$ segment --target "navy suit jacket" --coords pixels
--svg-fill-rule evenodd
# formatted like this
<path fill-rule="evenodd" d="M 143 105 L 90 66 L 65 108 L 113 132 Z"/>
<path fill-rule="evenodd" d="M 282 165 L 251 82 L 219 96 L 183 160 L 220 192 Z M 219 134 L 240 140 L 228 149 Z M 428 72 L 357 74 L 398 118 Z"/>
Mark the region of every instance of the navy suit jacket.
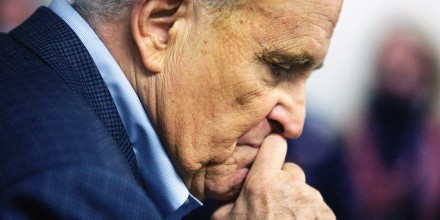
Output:
<path fill-rule="evenodd" d="M 23 24 L 8 34 L 0 34 L 0 219 L 42 218 L 109 219 L 160 219 L 159 211 L 145 191 L 140 178 L 131 144 L 110 94 L 91 57 L 80 40 L 67 24 L 49 9 L 42 6 Z"/>

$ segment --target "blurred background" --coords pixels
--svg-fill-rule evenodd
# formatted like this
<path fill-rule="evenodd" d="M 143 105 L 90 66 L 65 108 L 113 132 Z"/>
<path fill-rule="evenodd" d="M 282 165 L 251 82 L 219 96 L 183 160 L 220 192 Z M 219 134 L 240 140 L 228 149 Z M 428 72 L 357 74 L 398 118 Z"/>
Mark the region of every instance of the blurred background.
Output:
<path fill-rule="evenodd" d="M 345 0 L 339 23 L 335 31 L 324 67 L 312 74 L 307 86 L 307 116 L 303 134 L 298 140 L 289 140 L 289 150 L 286 160 L 296 162 L 304 168 L 308 183 L 320 190 L 328 204 L 332 207 L 339 219 L 440 219 L 440 141 L 439 80 L 440 24 L 438 15 L 440 7 L 440 1 L 430 0 L 371 0 L 367 1 Z M 51 0 L 0 0 L 0 31 L 7 32 L 26 18 L 40 5 L 48 4 Z"/>
<path fill-rule="evenodd" d="M 319 190 L 339 219 L 363 219 L 382 220 L 405 219 L 440 219 L 440 140 L 439 81 L 440 23 L 438 17 L 439 1 L 429 0 L 371 0 L 367 1 L 345 0 L 340 19 L 335 31 L 324 67 L 314 73 L 308 83 L 307 91 L 308 105 L 306 122 L 302 136 L 296 140 L 289 140 L 289 150 L 287 160 L 300 164 L 306 172 L 307 182 Z"/>
<path fill-rule="evenodd" d="M 40 6 L 49 4 L 50 0 L 0 0 L 0 32 L 8 32 L 17 25 L 21 23 L 30 15 Z"/>
<path fill-rule="evenodd" d="M 353 0 L 345 0 L 339 22 L 333 36 L 329 52 L 323 68 L 313 74 L 308 84 L 308 102 L 310 110 L 320 112 L 334 127 L 340 127 L 355 113 L 364 106 L 364 100 L 368 94 L 368 90 L 373 82 L 372 70 L 376 61 L 377 54 L 380 49 L 380 42 L 389 29 L 398 24 L 412 25 L 421 30 L 424 35 L 433 41 L 433 49 L 438 53 L 440 49 L 440 27 L 439 16 L 440 2 L 435 0 L 388 0 L 384 1 L 378 0 L 361 1 Z"/>

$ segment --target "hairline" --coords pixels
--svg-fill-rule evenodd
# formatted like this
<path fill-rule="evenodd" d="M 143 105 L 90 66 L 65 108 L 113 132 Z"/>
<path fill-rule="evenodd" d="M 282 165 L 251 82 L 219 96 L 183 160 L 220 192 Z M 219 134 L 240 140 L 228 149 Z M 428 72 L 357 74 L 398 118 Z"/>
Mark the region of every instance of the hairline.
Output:
<path fill-rule="evenodd" d="M 100 23 L 104 22 L 107 23 L 111 22 L 112 23 L 120 21 L 125 18 L 131 6 L 139 0 L 71 0 L 72 7 L 83 17 L 89 22 L 93 24 L 96 23 Z M 215 0 L 196 0 L 196 7 L 205 13 L 213 15 L 221 20 L 223 20 L 231 15 L 230 11 L 231 12 L 235 10 L 237 6 L 246 3 L 250 0 L 221 0 L 223 1 Z"/>

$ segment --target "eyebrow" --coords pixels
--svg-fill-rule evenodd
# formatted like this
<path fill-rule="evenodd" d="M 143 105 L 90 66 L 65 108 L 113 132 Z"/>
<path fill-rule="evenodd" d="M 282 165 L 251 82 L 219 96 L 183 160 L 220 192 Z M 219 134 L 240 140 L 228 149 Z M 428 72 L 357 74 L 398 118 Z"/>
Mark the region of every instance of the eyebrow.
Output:
<path fill-rule="evenodd" d="M 313 68 L 316 64 L 316 62 L 314 58 L 307 52 L 302 52 L 298 54 L 293 54 L 282 51 L 271 51 L 269 52 L 264 52 L 262 58 L 265 62 L 286 65 L 288 65 L 290 68 L 309 69 Z M 321 68 L 323 65 L 321 64 L 314 68 L 314 70 Z"/>

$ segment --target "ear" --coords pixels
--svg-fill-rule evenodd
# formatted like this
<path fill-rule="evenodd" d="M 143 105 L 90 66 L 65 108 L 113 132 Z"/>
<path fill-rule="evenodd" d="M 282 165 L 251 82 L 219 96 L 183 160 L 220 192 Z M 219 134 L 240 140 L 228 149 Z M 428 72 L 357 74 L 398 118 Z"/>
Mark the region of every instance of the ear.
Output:
<path fill-rule="evenodd" d="M 145 67 L 150 71 L 154 73 L 160 73 L 163 68 L 167 49 L 170 45 L 174 43 L 176 36 L 183 27 L 178 27 L 177 22 L 183 19 L 188 19 L 191 14 L 189 4 L 193 0 L 144 0 L 133 8 L 132 17 L 132 33 L 140 53 Z"/>

